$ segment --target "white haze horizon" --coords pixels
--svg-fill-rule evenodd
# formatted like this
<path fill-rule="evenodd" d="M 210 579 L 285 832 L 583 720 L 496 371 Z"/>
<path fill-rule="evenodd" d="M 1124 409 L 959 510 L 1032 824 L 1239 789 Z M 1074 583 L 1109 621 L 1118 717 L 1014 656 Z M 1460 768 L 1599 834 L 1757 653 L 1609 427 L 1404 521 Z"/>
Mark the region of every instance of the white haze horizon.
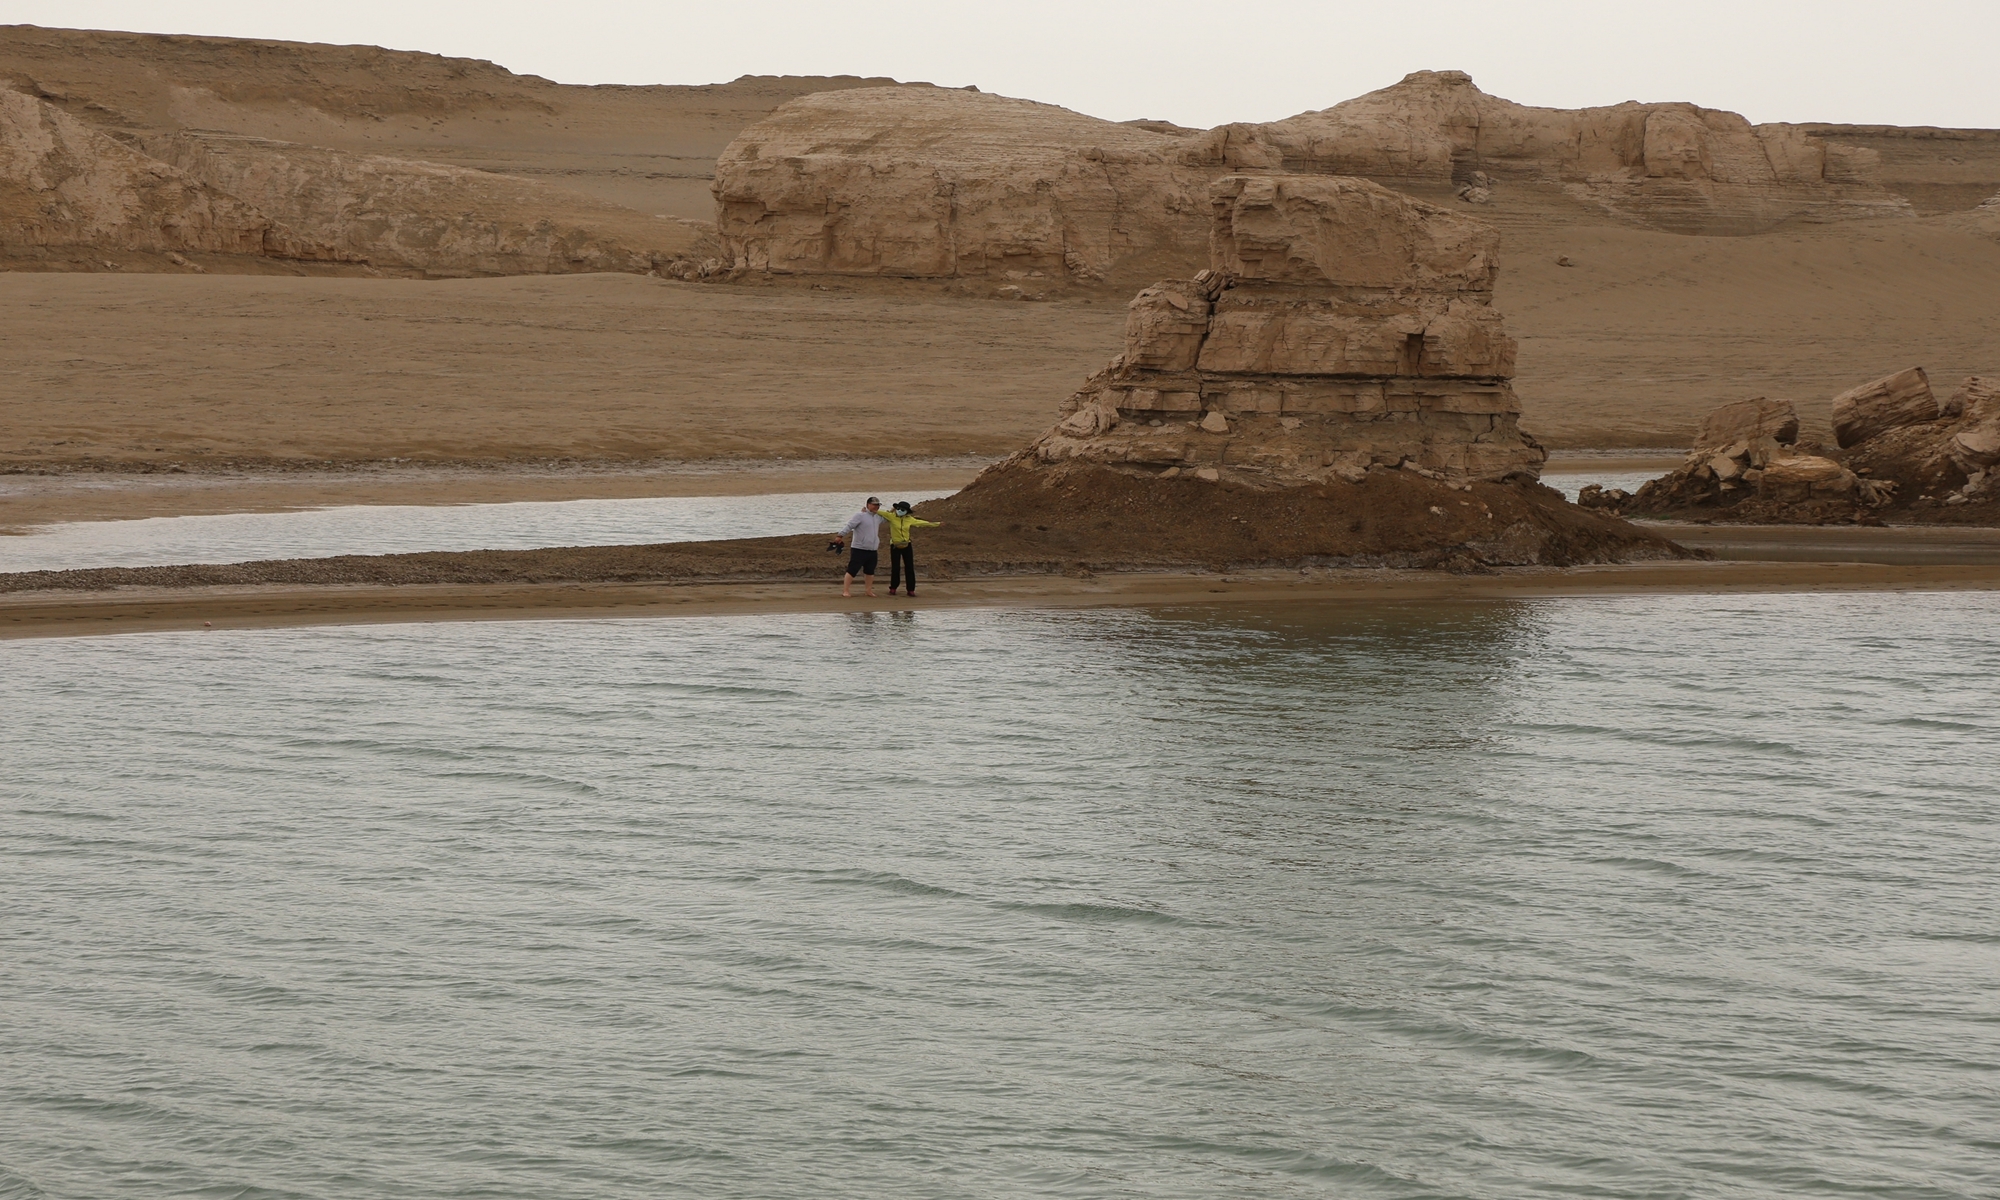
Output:
<path fill-rule="evenodd" d="M 0 23 L 376 46 L 494 62 L 514 72 L 574 84 L 707 84 L 749 75 L 860 75 L 960 86 L 1050 103 L 1111 120 L 1155 118 L 1192 126 L 1272 120 L 1337 104 L 1423 69 L 1467 71 L 1487 93 L 1534 106 L 1577 108 L 1637 101 L 1683 101 L 1740 113 L 1754 122 L 1807 122 L 2000 128 L 2000 90 L 1990 86 L 1992 48 L 2000 43 L 2000 5 L 1959 0 L 1914 0 L 1897 8 L 1840 0 L 1810 6 L 1689 0 L 1672 11 L 1560 0 L 1436 0 L 1422 8 L 1300 0 L 1243 0 L 1225 10 L 1184 0 L 1086 5 L 1040 0 L 953 9 L 903 0 L 855 0 L 842 4 L 768 0 L 745 27 L 732 5 L 573 0 L 559 8 L 516 0 L 494 0 L 475 8 L 432 0 L 353 0 L 335 8 L 282 8 L 257 0 L 8 0 L 0 5 Z"/>

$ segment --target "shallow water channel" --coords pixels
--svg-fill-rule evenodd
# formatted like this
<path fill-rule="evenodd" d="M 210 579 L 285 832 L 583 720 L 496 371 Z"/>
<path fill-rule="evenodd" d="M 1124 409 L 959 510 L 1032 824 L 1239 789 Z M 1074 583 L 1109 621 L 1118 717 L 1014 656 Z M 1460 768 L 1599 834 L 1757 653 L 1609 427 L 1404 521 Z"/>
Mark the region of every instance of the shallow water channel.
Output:
<path fill-rule="evenodd" d="M 71 522 L 39 527 L 22 536 L 0 537 L 0 572 L 100 567 L 219 563 L 356 554 L 640 544 L 786 535 L 837 530 L 866 497 L 850 491 L 714 497 L 675 497 L 431 506 L 346 506 L 304 511 L 165 517 L 118 521 Z M 884 497 L 919 501 L 947 493 L 921 491 Z"/>

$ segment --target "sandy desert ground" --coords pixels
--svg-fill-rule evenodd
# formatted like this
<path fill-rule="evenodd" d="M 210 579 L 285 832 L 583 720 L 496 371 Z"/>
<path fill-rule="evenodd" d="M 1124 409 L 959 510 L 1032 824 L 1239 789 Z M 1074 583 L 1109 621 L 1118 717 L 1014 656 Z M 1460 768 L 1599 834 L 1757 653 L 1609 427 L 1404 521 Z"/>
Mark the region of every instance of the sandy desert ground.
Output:
<path fill-rule="evenodd" d="M 425 281 L 231 276 L 0 273 L 0 319 L 10 335 L 0 378 L 0 464 L 15 470 L 56 465 L 330 461 L 480 461 L 1002 456 L 1045 428 L 1057 403 L 1120 348 L 1123 305 L 1110 297 L 1026 303 L 959 297 L 929 285 L 832 281 L 817 287 L 682 283 L 616 275 Z M 1499 302 L 1519 340 L 1523 425 L 1551 447 L 1681 447 L 1700 416 L 1718 404 L 1756 394 L 1795 398 L 1810 420 L 1824 421 L 1825 399 L 1856 382 L 1921 362 L 1939 382 L 2000 369 L 2000 244 L 1932 218 L 1811 226 L 1755 237 L 1691 237 L 1603 224 L 1506 226 Z"/>

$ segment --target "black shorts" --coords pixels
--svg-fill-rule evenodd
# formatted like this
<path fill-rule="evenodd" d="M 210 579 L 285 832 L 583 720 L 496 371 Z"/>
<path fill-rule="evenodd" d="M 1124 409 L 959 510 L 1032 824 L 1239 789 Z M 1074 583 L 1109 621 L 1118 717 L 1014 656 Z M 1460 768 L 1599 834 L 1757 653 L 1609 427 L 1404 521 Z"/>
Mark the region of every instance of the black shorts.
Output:
<path fill-rule="evenodd" d="M 851 549 L 846 574 L 850 576 L 857 575 L 871 576 L 876 573 L 878 558 L 878 550 Z"/>

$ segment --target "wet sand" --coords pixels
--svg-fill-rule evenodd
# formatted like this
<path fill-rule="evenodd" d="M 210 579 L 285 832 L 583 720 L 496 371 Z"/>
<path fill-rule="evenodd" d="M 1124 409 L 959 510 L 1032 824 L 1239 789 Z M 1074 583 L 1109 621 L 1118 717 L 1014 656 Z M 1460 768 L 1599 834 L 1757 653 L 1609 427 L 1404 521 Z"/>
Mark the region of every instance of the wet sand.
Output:
<path fill-rule="evenodd" d="M 1430 600 L 1491 601 L 1573 596 L 1871 591 L 2000 590 L 2000 562 L 1923 564 L 1720 562 L 1671 562 L 1573 568 L 1515 568 L 1479 575 L 1399 570 L 1264 570 L 1218 575 L 1199 573 L 1134 573 L 1080 578 L 1052 575 L 996 576 L 931 584 L 921 598 L 840 596 L 834 582 L 463 585 L 153 588 L 94 593 L 29 592 L 0 596 L 0 638 L 86 635 L 183 630 L 474 620 L 641 618 L 837 612 L 871 613 L 970 608 L 1052 608 L 1316 605 Z"/>
<path fill-rule="evenodd" d="M 318 470 L 161 473 L 78 471 L 62 473 L 0 475 L 0 536 L 54 523 L 299 510 L 355 505 L 458 505 L 536 501 L 744 495 L 852 490 L 865 494 L 952 490 L 962 487 L 994 460 L 986 455 L 911 459 L 760 459 L 529 465 L 385 465 Z M 1549 473 L 1667 471 L 1680 464 L 1680 456 L 1618 449 L 1553 453 L 1545 469 Z"/>
<path fill-rule="evenodd" d="M 745 495 L 852 490 L 859 494 L 952 490 L 963 486 L 992 460 L 984 456 L 917 459 L 721 460 L 627 464 L 520 466 L 498 469 L 476 466 L 383 466 L 378 468 L 228 474 L 88 473 L 0 475 L 0 533 L 23 533 L 35 526 L 62 522 L 305 510 L 352 505 L 459 505 L 537 501 Z"/>

